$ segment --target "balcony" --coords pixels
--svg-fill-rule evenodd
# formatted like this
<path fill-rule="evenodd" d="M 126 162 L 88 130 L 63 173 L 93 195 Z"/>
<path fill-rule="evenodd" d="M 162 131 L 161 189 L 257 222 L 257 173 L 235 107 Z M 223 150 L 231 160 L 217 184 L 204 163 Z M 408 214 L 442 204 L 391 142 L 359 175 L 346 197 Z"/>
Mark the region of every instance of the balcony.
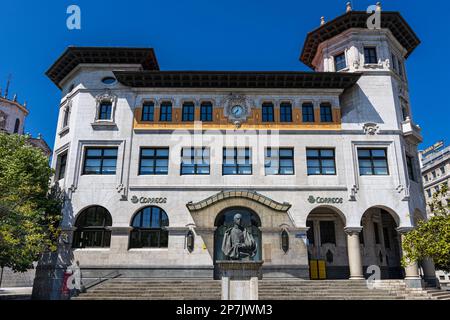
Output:
<path fill-rule="evenodd" d="M 402 122 L 402 131 L 405 138 L 407 140 L 411 143 L 416 145 L 420 144 L 423 140 L 423 138 L 421 134 L 421 128 L 417 125 L 413 123 L 411 119 L 408 116 L 405 121 Z"/>

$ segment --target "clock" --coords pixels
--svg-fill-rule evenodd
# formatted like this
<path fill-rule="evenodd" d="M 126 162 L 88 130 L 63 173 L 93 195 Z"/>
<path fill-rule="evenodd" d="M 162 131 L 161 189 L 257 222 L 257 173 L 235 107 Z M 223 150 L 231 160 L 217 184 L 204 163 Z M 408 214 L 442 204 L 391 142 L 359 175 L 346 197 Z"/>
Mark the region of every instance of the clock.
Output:
<path fill-rule="evenodd" d="M 240 105 L 236 105 L 231 108 L 231 112 L 233 115 L 233 116 L 238 118 L 242 116 L 244 113 L 244 108 Z"/>

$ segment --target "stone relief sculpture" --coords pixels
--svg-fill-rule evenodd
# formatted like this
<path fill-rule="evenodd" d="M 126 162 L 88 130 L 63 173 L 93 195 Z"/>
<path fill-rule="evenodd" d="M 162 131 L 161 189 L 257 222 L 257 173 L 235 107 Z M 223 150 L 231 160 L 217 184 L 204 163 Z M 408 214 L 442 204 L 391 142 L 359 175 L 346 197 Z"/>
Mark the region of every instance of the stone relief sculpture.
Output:
<path fill-rule="evenodd" d="M 225 231 L 224 237 L 222 245 L 222 251 L 226 257 L 232 260 L 240 260 L 247 259 L 251 258 L 255 256 L 257 252 L 257 246 L 255 241 L 252 235 L 241 225 L 242 221 L 242 217 L 241 214 L 236 214 L 234 217 L 234 225 L 230 228 Z"/>

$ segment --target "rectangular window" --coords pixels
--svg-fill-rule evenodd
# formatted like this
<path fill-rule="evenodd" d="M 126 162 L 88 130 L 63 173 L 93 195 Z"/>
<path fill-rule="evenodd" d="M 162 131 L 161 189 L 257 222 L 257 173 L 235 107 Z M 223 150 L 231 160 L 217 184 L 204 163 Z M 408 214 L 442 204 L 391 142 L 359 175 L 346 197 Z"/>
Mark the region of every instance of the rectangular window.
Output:
<path fill-rule="evenodd" d="M 210 174 L 210 152 L 208 147 L 201 148 L 188 147 L 182 148 L 181 161 L 181 175 L 206 175 Z"/>
<path fill-rule="evenodd" d="M 224 148 L 223 151 L 223 166 L 222 164 L 223 175 L 251 175 L 252 173 L 251 152 L 251 148 L 238 148 Z"/>
<path fill-rule="evenodd" d="M 64 109 L 63 126 L 61 127 L 66 128 L 68 126 L 69 122 L 70 109 L 71 108 L 67 107 Z"/>
<path fill-rule="evenodd" d="M 164 122 L 168 122 L 172 121 L 172 103 L 170 102 L 163 102 L 161 103 L 160 112 L 160 121 Z"/>
<path fill-rule="evenodd" d="M 440 170 L 441 170 L 441 174 L 444 175 L 445 173 L 445 167 L 441 167 Z"/>
<path fill-rule="evenodd" d="M 334 149 L 307 149 L 307 171 L 308 175 L 336 175 L 335 160 L 335 153 Z"/>
<path fill-rule="evenodd" d="M 392 62 L 392 66 L 391 66 L 394 71 L 397 72 L 398 72 L 397 59 L 397 58 L 392 52 L 391 58 Z"/>
<path fill-rule="evenodd" d="M 90 147 L 85 149 L 85 156 L 83 170 L 83 175 L 115 175 L 116 171 L 118 148 L 95 147 Z"/>
<path fill-rule="evenodd" d="M 208 122 L 213 120 L 213 108 L 212 103 L 208 102 L 203 102 L 201 105 L 200 115 L 201 121 Z"/>
<path fill-rule="evenodd" d="M 182 109 L 182 121 L 194 121 L 195 107 L 193 103 L 184 103 Z"/>
<path fill-rule="evenodd" d="M 332 116 L 332 108 L 330 104 L 321 104 L 320 109 L 321 122 L 331 122 L 333 121 Z"/>
<path fill-rule="evenodd" d="M 280 106 L 280 121 L 283 122 L 292 122 L 292 107 L 291 103 L 281 103 Z"/>
<path fill-rule="evenodd" d="M 364 54 L 365 64 L 376 64 L 378 63 L 377 52 L 375 47 L 365 47 L 364 50 Z"/>
<path fill-rule="evenodd" d="M 142 114 L 141 121 L 154 121 L 154 103 L 152 102 L 147 102 L 149 103 L 144 103 L 142 110 Z"/>
<path fill-rule="evenodd" d="M 437 176 L 436 171 L 433 171 L 432 174 L 433 179 L 435 179 Z"/>
<path fill-rule="evenodd" d="M 313 122 L 315 121 L 314 116 L 314 107 L 312 103 L 306 103 L 302 105 L 302 116 L 303 122 Z"/>
<path fill-rule="evenodd" d="M 140 153 L 139 175 L 168 175 L 169 152 L 169 148 L 141 148 Z"/>
<path fill-rule="evenodd" d="M 414 164 L 413 157 L 407 156 L 406 156 L 407 167 L 409 179 L 413 181 L 417 181 L 415 179 L 414 167 L 413 162 Z"/>
<path fill-rule="evenodd" d="M 358 153 L 359 171 L 361 176 L 368 175 L 389 175 L 388 165 L 387 160 L 387 149 L 373 149 L 359 148 Z"/>
<path fill-rule="evenodd" d="M 398 69 L 400 77 L 403 78 L 404 74 L 403 64 L 400 59 L 396 60 L 398 61 Z"/>
<path fill-rule="evenodd" d="M 378 223 L 374 222 L 373 224 L 374 230 L 375 242 L 376 244 L 380 244 L 379 230 Z"/>
<path fill-rule="evenodd" d="M 308 227 L 307 234 L 308 243 L 309 245 L 313 245 L 315 244 L 314 233 L 314 222 L 310 220 L 306 222 L 306 226 Z"/>
<path fill-rule="evenodd" d="M 337 55 L 334 57 L 335 67 L 335 71 L 339 71 L 344 69 L 348 66 L 346 64 L 345 53 L 340 53 L 342 54 Z"/>
<path fill-rule="evenodd" d="M 266 148 L 265 153 L 265 175 L 294 175 L 294 150 L 291 148 Z"/>
<path fill-rule="evenodd" d="M 57 180 L 59 180 L 64 179 L 65 175 L 67 159 L 67 152 L 64 153 L 58 156 L 58 167 Z"/>
<path fill-rule="evenodd" d="M 274 107 L 272 103 L 264 103 L 262 106 L 262 121 L 265 122 L 273 122 L 274 120 Z"/>
<path fill-rule="evenodd" d="M 364 233 L 364 229 L 362 229 L 359 235 L 360 244 L 364 246 L 365 244 Z"/>
<path fill-rule="evenodd" d="M 335 225 L 334 221 L 320 221 L 320 231 L 321 245 L 323 245 L 327 243 L 336 244 L 335 229 Z"/>
<path fill-rule="evenodd" d="M 100 103 L 98 119 L 101 120 L 111 120 L 112 110 L 112 103 L 108 101 L 105 101 Z"/>
<path fill-rule="evenodd" d="M 432 196 L 431 189 L 427 189 L 429 190 L 426 190 L 428 197 L 431 198 Z"/>

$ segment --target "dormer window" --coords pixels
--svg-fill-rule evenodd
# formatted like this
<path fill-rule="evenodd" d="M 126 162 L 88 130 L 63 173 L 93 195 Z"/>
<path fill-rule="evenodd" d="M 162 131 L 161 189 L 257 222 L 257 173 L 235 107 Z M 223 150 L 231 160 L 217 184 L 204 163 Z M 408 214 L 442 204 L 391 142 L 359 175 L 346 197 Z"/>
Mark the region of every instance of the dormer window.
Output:
<path fill-rule="evenodd" d="M 378 62 L 377 52 L 375 47 L 365 47 L 364 50 L 364 56 L 365 64 L 377 64 Z"/>
<path fill-rule="evenodd" d="M 112 102 L 110 101 L 103 101 L 100 103 L 99 110 L 98 119 L 101 120 L 111 120 L 112 112 Z"/>
<path fill-rule="evenodd" d="M 335 67 L 335 71 L 339 71 L 344 69 L 347 67 L 345 53 L 340 53 L 342 54 L 339 54 L 334 57 Z"/>

